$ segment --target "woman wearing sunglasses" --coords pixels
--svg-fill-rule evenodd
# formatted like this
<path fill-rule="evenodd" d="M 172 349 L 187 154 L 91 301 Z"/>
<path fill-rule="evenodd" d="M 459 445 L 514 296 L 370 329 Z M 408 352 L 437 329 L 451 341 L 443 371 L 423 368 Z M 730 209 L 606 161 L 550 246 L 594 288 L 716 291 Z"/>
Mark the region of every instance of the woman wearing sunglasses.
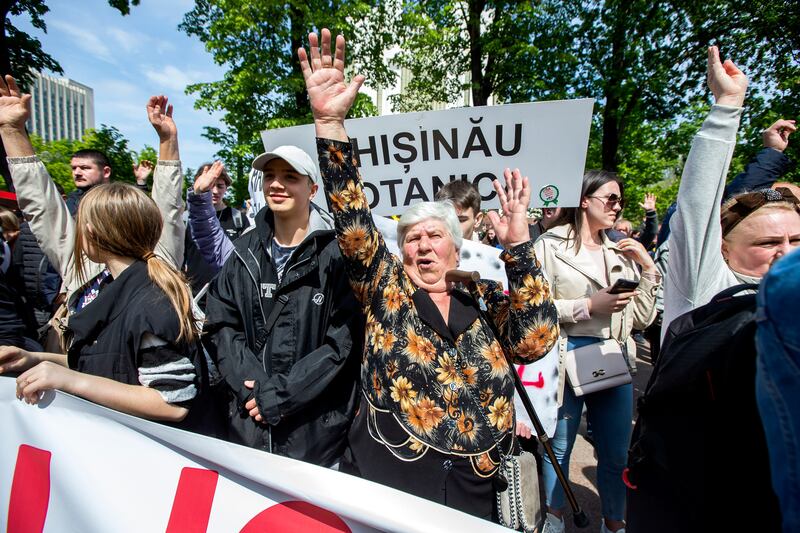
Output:
<path fill-rule="evenodd" d="M 632 328 L 643 329 L 655 318 L 655 297 L 660 281 L 656 266 L 641 244 L 630 237 L 614 243 L 606 235 L 606 230 L 612 228 L 623 206 L 623 186 L 616 174 L 603 171 L 590 171 L 584 177 L 579 207 L 563 209 L 553 228 L 539 238 L 535 246 L 536 255 L 542 262 L 544 271 L 549 281 L 561 328 L 558 400 L 559 408 L 556 432 L 551 442 L 564 472 L 569 473 L 569 460 L 580 422 L 583 405 L 587 406 L 587 417 L 591 424 L 598 457 L 598 487 L 602 504 L 603 521 L 600 531 L 623 531 L 626 489 L 621 476 L 626 463 L 633 406 L 633 392 L 629 375 L 595 386 L 600 388 L 590 392 L 568 379 L 566 368 L 570 355 L 580 348 L 602 345 L 615 349 L 624 374 L 626 363 L 632 367 L 635 359 L 635 343 L 630 336 Z M 544 533 L 564 532 L 564 494 L 550 461 L 546 456 L 543 471 L 548 510 Z M 628 288 L 614 294 L 613 285 L 621 279 L 639 283 L 635 290 Z"/>

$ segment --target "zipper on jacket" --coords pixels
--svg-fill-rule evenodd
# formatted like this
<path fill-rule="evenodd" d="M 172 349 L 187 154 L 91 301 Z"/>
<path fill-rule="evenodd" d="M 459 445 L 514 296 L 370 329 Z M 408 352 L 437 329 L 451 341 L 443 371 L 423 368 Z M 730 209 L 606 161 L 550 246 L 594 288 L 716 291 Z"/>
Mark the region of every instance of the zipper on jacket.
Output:
<path fill-rule="evenodd" d="M 266 317 L 264 313 L 263 306 L 260 295 L 258 282 L 244 259 L 236 248 L 234 246 L 234 252 L 244 266 L 255 286 L 259 307 L 263 322 L 266 326 Z M 268 449 L 269 453 L 273 453 L 271 425 L 267 424 Z M 268 373 L 265 365 L 266 355 L 266 349 L 267 343 L 266 340 L 262 349 L 262 366 L 269 377 L 271 377 L 271 373 Z M 252 253 L 248 248 L 248 252 Z"/>

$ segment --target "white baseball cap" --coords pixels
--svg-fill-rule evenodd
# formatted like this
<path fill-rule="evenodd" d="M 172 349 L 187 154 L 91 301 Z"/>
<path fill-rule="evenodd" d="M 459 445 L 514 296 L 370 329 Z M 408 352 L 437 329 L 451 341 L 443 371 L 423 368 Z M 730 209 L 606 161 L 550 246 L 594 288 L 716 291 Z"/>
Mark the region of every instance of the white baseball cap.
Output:
<path fill-rule="evenodd" d="M 283 159 L 299 174 L 308 176 L 316 183 L 318 180 L 318 175 L 316 167 L 311 157 L 303 150 L 296 146 L 290 145 L 276 147 L 273 151 L 264 153 L 255 158 L 251 166 L 256 170 L 264 171 L 266 164 L 270 161 L 277 158 Z"/>

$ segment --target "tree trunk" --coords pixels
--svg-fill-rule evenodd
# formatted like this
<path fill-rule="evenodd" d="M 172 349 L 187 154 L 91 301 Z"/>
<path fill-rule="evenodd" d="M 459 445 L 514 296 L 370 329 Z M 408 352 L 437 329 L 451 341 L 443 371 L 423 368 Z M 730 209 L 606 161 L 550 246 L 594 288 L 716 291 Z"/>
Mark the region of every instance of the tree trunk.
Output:
<path fill-rule="evenodd" d="M 299 48 L 305 45 L 304 39 L 306 39 L 308 28 L 302 16 L 302 12 L 293 1 L 289 5 L 290 31 L 290 42 L 291 46 L 290 61 L 292 69 L 292 75 L 302 79 L 302 72 L 296 52 Z M 304 84 L 300 83 L 299 87 L 294 93 L 294 98 L 298 117 L 305 116 L 310 108 L 310 104 Z"/>
<path fill-rule="evenodd" d="M 469 0 L 468 12 L 467 29 L 469 37 L 469 57 L 471 80 L 472 106 L 486 106 L 489 97 L 485 94 L 483 64 L 483 52 L 481 40 L 481 15 L 486 4 L 485 0 Z"/>
<path fill-rule="evenodd" d="M 605 72 L 605 97 L 606 101 L 603 111 L 603 133 L 601 153 L 603 170 L 617 171 L 619 163 L 619 156 L 618 152 L 621 140 L 623 120 L 622 84 L 626 78 L 625 52 L 627 23 L 627 14 L 624 8 L 618 8 L 615 18 L 614 29 L 612 35 L 610 66 Z"/>

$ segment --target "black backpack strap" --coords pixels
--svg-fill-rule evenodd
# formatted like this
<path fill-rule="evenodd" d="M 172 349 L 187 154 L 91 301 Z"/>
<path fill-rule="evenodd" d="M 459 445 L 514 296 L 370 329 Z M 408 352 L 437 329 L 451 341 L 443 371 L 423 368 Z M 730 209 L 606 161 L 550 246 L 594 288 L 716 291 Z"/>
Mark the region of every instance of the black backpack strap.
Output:
<path fill-rule="evenodd" d="M 744 283 L 746 284 L 741 284 L 730 287 L 722 291 L 716 295 L 712 298 L 711 302 L 717 302 L 728 299 L 743 291 L 758 291 L 760 285 L 749 283 Z"/>

